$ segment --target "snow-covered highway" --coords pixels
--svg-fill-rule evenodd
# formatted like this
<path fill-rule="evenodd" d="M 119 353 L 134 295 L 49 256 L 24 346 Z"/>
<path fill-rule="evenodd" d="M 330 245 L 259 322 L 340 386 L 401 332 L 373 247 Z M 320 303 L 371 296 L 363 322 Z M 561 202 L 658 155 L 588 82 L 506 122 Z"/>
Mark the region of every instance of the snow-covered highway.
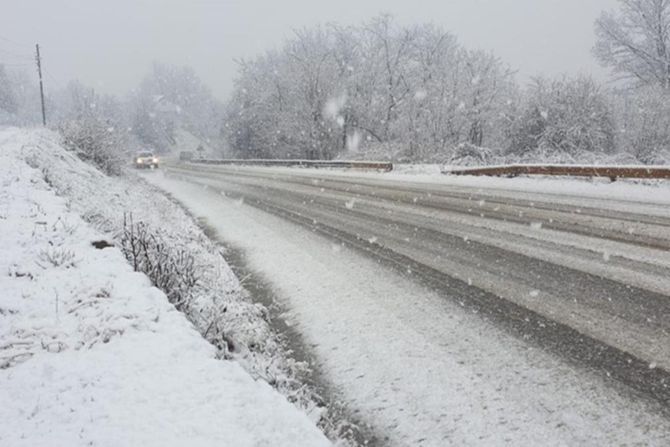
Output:
<path fill-rule="evenodd" d="M 637 443 L 663 445 L 670 441 L 670 422 L 664 414 L 670 398 L 670 251 L 670 206 L 665 188 L 647 188 L 658 195 L 644 198 L 645 189 L 636 189 L 629 199 L 601 194 L 577 194 L 574 190 L 536 192 L 458 184 L 302 170 L 174 165 L 166 173 L 148 173 L 144 178 L 166 189 L 197 216 L 205 218 L 224 241 L 244 251 L 249 266 L 269 280 L 287 311 L 287 319 L 303 333 L 328 381 L 384 442 L 397 445 L 498 444 L 597 445 Z"/>

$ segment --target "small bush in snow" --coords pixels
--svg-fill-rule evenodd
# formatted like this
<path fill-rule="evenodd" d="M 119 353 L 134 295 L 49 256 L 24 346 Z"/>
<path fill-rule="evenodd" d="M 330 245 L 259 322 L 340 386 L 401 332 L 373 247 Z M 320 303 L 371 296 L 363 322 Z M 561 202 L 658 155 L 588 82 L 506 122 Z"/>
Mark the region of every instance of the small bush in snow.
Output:
<path fill-rule="evenodd" d="M 39 252 L 39 259 L 38 263 L 45 269 L 49 266 L 69 268 L 76 266 L 76 258 L 73 251 L 60 247 L 50 247 Z"/>
<path fill-rule="evenodd" d="M 193 290 L 199 281 L 193 257 L 184 248 L 176 248 L 165 242 L 159 233 L 152 230 L 143 222 L 134 223 L 131 216 L 124 216 L 124 225 L 120 240 L 120 248 L 135 270 L 147 275 L 155 286 L 164 292 L 170 301 L 178 310 L 183 311 L 187 310 L 193 295 Z"/>

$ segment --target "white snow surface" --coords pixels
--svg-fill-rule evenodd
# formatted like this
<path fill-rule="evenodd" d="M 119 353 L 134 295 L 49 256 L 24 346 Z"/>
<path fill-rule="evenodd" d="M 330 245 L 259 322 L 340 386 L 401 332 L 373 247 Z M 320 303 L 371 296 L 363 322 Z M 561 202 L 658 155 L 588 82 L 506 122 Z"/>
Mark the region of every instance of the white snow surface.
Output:
<path fill-rule="evenodd" d="M 251 378 L 236 362 L 216 359 L 215 350 L 143 275 L 133 272 L 118 248 L 95 249 L 90 243 L 106 237 L 89 226 L 45 181 L 43 172 L 27 164 L 25 147 L 45 137 L 43 132 L 9 129 L 0 131 L 0 327 L 0 446 L 212 446 L 216 445 L 263 446 L 330 445 L 312 421 L 267 384 Z"/>
<path fill-rule="evenodd" d="M 458 303 L 423 288 L 355 252 L 287 222 L 221 195 L 217 190 L 152 172 L 145 178 L 167 190 L 199 216 L 206 217 L 224 239 L 244 250 L 248 264 L 271 282 L 288 311 L 285 318 L 299 329 L 314 349 L 322 371 L 361 417 L 386 437 L 385 445 L 445 446 L 450 445 L 668 445 L 670 424 L 644 402 L 629 398 L 598 377 L 524 343 L 463 309 Z"/>

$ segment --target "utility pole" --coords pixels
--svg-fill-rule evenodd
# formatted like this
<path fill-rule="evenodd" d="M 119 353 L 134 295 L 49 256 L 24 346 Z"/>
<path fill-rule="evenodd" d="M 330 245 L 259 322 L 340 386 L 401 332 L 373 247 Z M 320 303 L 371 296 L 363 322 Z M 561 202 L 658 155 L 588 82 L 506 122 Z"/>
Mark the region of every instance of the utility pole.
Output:
<path fill-rule="evenodd" d="M 40 89 L 42 117 L 43 125 L 46 126 L 46 116 L 45 111 L 44 94 L 42 74 L 41 63 L 39 44 L 36 44 L 36 59 L 39 78 Z"/>

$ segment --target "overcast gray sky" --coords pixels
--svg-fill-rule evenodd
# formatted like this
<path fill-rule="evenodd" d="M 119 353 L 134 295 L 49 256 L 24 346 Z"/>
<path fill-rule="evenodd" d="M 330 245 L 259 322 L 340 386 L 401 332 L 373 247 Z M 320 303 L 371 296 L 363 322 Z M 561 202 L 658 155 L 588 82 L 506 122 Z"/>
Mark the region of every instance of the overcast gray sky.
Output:
<path fill-rule="evenodd" d="M 602 10 L 615 9 L 618 0 L 336 0 L 332 1 L 298 0 L 0 0 L 0 61 L 15 66 L 28 63 L 35 42 L 41 43 L 48 83 L 58 85 L 76 77 L 104 92 L 123 94 L 136 85 L 154 60 L 171 63 L 192 65 L 219 98 L 224 99 L 231 89 L 235 70 L 234 58 L 249 57 L 277 45 L 294 29 L 318 23 L 335 22 L 355 25 L 383 12 L 392 13 L 401 24 L 435 22 L 454 32 L 465 46 L 493 51 L 518 71 L 522 81 L 535 74 L 592 73 L 604 80 L 607 73 L 598 66 L 590 53 L 594 43 L 593 22 Z"/>

